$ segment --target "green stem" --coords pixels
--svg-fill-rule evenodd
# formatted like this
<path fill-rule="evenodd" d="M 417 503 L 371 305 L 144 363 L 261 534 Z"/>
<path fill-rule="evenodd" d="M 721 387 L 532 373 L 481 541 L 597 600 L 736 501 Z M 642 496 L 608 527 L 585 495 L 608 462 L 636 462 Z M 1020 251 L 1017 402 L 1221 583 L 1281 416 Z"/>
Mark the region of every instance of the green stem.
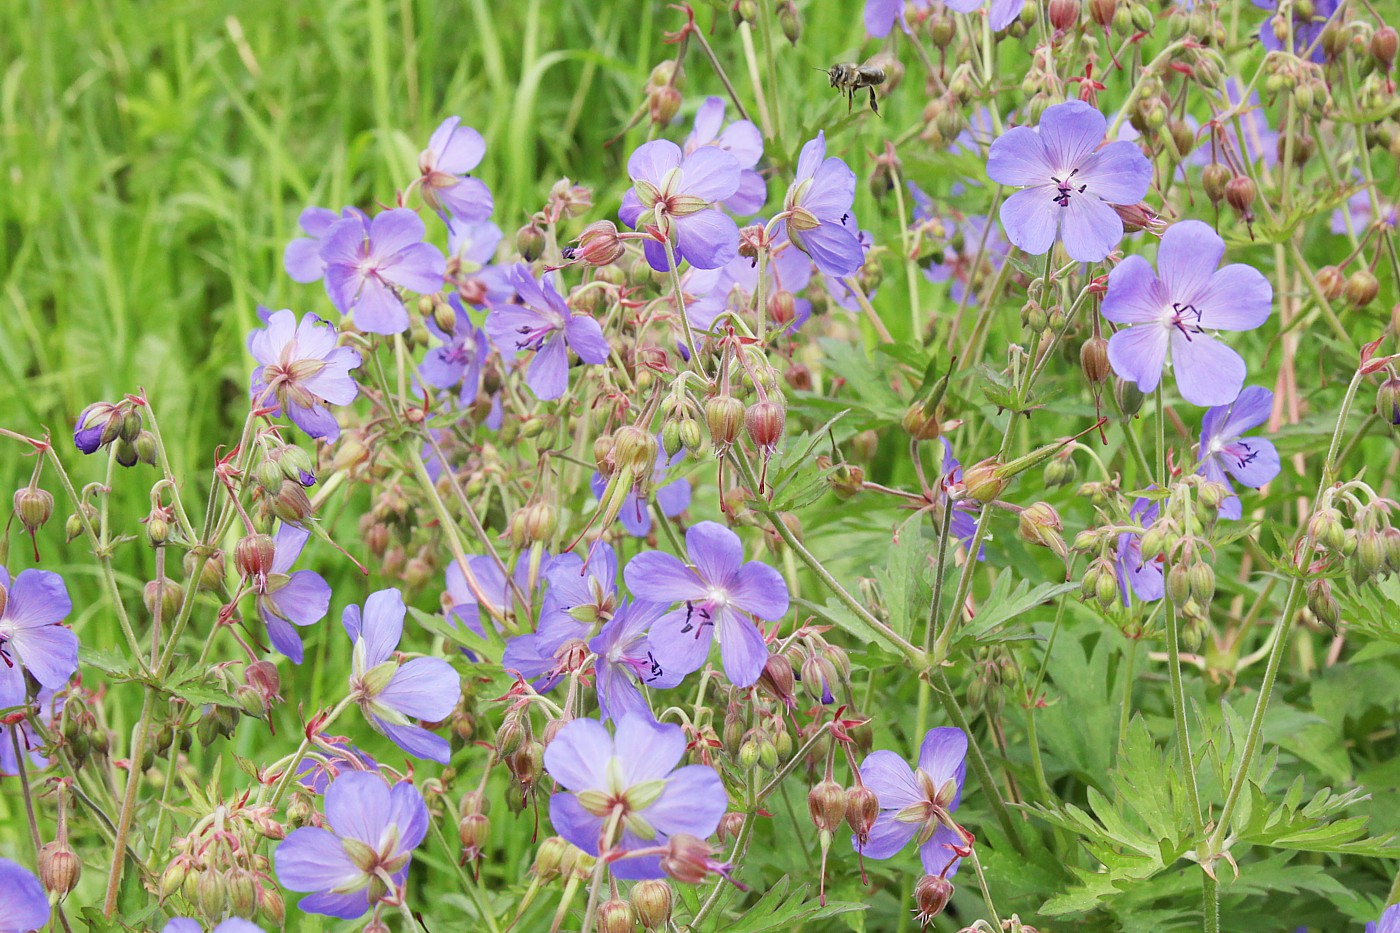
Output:
<path fill-rule="evenodd" d="M 1026 850 L 1017 826 L 1005 804 L 999 788 L 978 744 L 974 739 L 968 720 L 956 699 L 946 675 L 940 667 L 930 672 L 930 678 L 951 721 L 967 735 L 969 757 L 980 782 L 987 795 L 996 818 L 1018 853 L 1024 855 Z"/>
<path fill-rule="evenodd" d="M 1278 624 L 1282 627 L 1270 653 L 1246 737 L 1246 741 L 1215 830 L 1208 843 L 1208 854 L 1213 855 L 1221 851 L 1221 845 L 1229 829 L 1233 814 L 1248 778 L 1248 774 L 1262 738 L 1263 722 L 1286 647 L 1293 620 L 1301 604 L 1304 591 L 1303 574 L 1307 560 L 1307 550 L 1300 546 L 1290 586 Z M 1314 500 L 1314 509 L 1332 478 L 1345 427 L 1359 387 L 1366 376 L 1359 367 L 1349 385 L 1341 406 Z"/>

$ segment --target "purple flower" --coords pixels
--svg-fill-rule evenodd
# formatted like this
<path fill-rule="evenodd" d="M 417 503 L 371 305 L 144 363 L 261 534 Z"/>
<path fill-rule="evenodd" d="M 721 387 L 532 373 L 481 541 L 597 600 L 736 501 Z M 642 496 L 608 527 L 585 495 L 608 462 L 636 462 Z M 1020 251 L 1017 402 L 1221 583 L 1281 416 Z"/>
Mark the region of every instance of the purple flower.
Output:
<path fill-rule="evenodd" d="M 981 508 L 978 502 L 963 496 L 963 472 L 959 461 L 953 454 L 950 442 L 942 436 L 944 452 L 941 474 L 935 489 L 937 504 L 935 515 L 941 520 L 944 500 L 951 496 L 954 501 L 950 515 L 951 535 L 968 547 L 976 533 Z M 985 546 L 979 548 L 977 560 L 985 559 Z"/>
<path fill-rule="evenodd" d="M 467 559 L 467 566 L 471 571 L 479 590 L 474 590 L 456 560 L 447 566 L 447 591 L 443 598 L 443 605 L 448 606 L 447 621 L 450 626 L 460 622 L 484 639 L 486 631 L 481 624 L 482 618 L 505 612 L 513 608 L 519 609 L 499 563 L 489 555 L 479 554 Z M 519 591 L 528 596 L 530 589 L 530 561 L 519 561 L 512 576 Z M 548 579 L 556 558 L 546 554 L 540 563 L 539 578 Z M 486 608 L 481 605 L 482 599 L 486 602 Z"/>
<path fill-rule="evenodd" d="M 460 678 L 445 660 L 421 656 L 401 664 L 390 658 L 401 640 L 406 609 L 398 589 L 384 589 L 371 594 L 366 600 L 362 619 L 360 606 L 347 605 L 341 621 L 354 646 L 350 691 L 371 724 L 407 753 L 446 764 L 450 761 L 450 747 L 446 740 L 411 722 L 415 719 L 436 723 L 449 717 L 461 695 Z"/>
<path fill-rule="evenodd" d="M 1074 100 L 1047 108 L 1037 129 L 1023 126 L 1009 130 L 990 145 L 986 173 L 999 184 L 1024 187 L 1003 202 L 999 216 L 1011 242 L 1029 254 L 1047 253 L 1058 235 L 1071 259 L 1087 262 L 1103 260 L 1124 235 L 1122 221 L 1109 204 L 1134 204 L 1142 199 L 1151 184 L 1152 166 L 1136 144 L 1120 140 L 1103 146 L 1107 124 L 1102 114 L 1085 102 Z"/>
<path fill-rule="evenodd" d="M 823 285 L 831 301 L 846 311 L 858 314 L 861 310 L 861 305 L 855 293 L 842 277 L 823 272 L 821 276 Z M 874 247 L 873 235 L 867 230 L 858 230 L 854 217 L 849 217 L 844 226 L 853 231 L 864 255 Z M 867 286 L 866 300 L 873 299 L 877 291 L 877 286 Z"/>
<path fill-rule="evenodd" d="M 659 139 L 639 146 L 629 158 L 628 173 L 635 186 L 624 195 L 618 216 L 634 230 L 641 224 L 654 227 L 657 238 L 644 240 L 643 250 L 652 268 L 663 272 L 669 268 L 663 242 L 668 239 L 674 244 L 677 262 L 687 261 L 696 268 L 713 269 L 724 265 L 737 254 L 738 230 L 733 220 L 712 207 L 739 192 L 742 169 L 736 156 L 718 146 L 702 145 L 686 156 L 674 142 Z"/>
<path fill-rule="evenodd" d="M 444 333 L 429 314 L 424 319 L 425 326 L 442 345 L 429 350 L 419 368 L 419 374 L 428 385 L 438 388 L 449 388 L 460 384 L 459 401 L 469 403 L 475 399 L 480 389 L 482 372 L 487 359 L 489 348 L 485 334 L 472 323 L 456 294 L 447 297 L 448 303 L 455 311 L 455 321 L 452 333 Z"/>
<path fill-rule="evenodd" d="M 679 450 L 674 457 L 668 457 L 658 442 L 657 458 L 648 487 L 653 490 L 656 505 L 665 517 L 677 517 L 690 505 L 691 488 L 688 480 L 680 479 L 664 484 L 669 468 L 685 458 L 685 450 Z M 635 487 L 625 495 L 618 517 L 627 532 L 636 537 L 644 537 L 651 531 L 652 519 L 647 495 L 639 493 Z M 591 478 L 590 487 L 594 495 L 601 501 L 609 481 L 596 471 Z"/>
<path fill-rule="evenodd" d="M 1323 30 L 1338 8 L 1338 0 L 1315 0 L 1307 6 L 1311 13 L 1303 15 L 1296 4 L 1291 5 L 1293 21 L 1292 28 L 1294 51 L 1300 55 L 1307 55 L 1310 60 L 1319 64 L 1325 62 L 1326 56 L 1320 41 Z M 1259 34 L 1261 43 L 1266 50 L 1284 51 L 1284 41 L 1274 32 L 1273 17 L 1269 17 L 1261 25 Z M 1278 0 L 1252 0 L 1256 6 L 1269 11 L 1275 11 L 1278 7 Z"/>
<path fill-rule="evenodd" d="M 688 156 L 702 146 L 713 146 L 730 153 L 736 158 L 741 170 L 738 191 L 721 202 L 724 208 L 738 216 L 750 216 L 761 210 L 767 198 L 767 182 L 755 168 L 763 153 L 763 141 L 759 129 L 749 120 L 738 120 L 724 128 L 726 102 L 722 97 L 710 96 L 698 107 L 693 128 L 684 145 L 684 154 Z"/>
<path fill-rule="evenodd" d="M 427 229 L 413 210 L 400 208 L 381 212 L 366 226 L 360 217 L 337 221 L 325 234 L 319 253 L 325 264 L 325 287 L 332 302 L 342 314 L 352 315 L 356 327 L 365 332 L 380 334 L 400 333 L 409 327 L 409 317 L 394 286 L 422 294 L 436 293 L 442 288 L 446 260 L 436 246 L 422 242 Z"/>
<path fill-rule="evenodd" d="M 1394 904 L 1385 909 L 1378 922 L 1368 922 L 1365 933 L 1400 933 L 1400 904 Z"/>
<path fill-rule="evenodd" d="M 1280 471 L 1280 457 L 1274 445 L 1266 439 L 1241 437 L 1245 432 L 1264 423 L 1272 411 L 1274 393 L 1261 387 L 1251 386 L 1243 389 L 1234 403 L 1210 408 L 1203 419 L 1199 450 L 1201 462 L 1198 472 L 1211 480 L 1232 489 L 1227 473 L 1246 487 L 1258 488 L 1273 479 Z M 1220 518 L 1239 519 L 1243 511 L 1238 496 L 1231 494 L 1220 507 Z"/>
<path fill-rule="evenodd" d="M 542 652 L 551 655 L 568 641 L 585 641 L 595 633 L 600 625 L 611 618 L 617 607 L 617 564 L 614 549 L 605 542 L 599 541 L 593 548 L 586 563 L 579 555 L 571 553 L 562 554 L 552 560 L 544 574 L 549 586 L 542 602 L 537 630 Z"/>
<path fill-rule="evenodd" d="M 522 303 L 495 304 L 485 320 L 485 330 L 502 354 L 508 357 L 519 351 L 535 351 L 525 376 L 527 385 L 540 400 L 560 399 L 568 387 L 568 349 L 572 349 L 585 363 L 600 364 L 607 360 L 610 350 L 599 323 L 587 314 L 574 314 L 553 284 L 553 273 L 548 273 L 538 283 L 524 264 L 517 264 L 511 272 L 510 281 Z"/>
<path fill-rule="evenodd" d="M 38 879 L 29 871 L 15 862 L 0 857 L 0 890 L 5 893 L 0 899 L 0 933 L 22 933 L 44 927 L 50 919 L 50 908 L 48 899 Z"/>
<path fill-rule="evenodd" d="M 1016 19 L 1026 0 L 988 0 L 962 0 L 946 0 L 947 8 L 962 13 L 972 13 L 987 4 L 990 27 L 995 32 L 1006 28 Z"/>
<path fill-rule="evenodd" d="M 589 647 L 596 656 L 596 688 L 601 720 L 620 720 L 632 714 L 653 718 L 649 707 L 639 688 L 638 683 L 657 689 L 667 689 L 677 686 L 684 677 L 684 673 L 666 670 L 656 657 L 646 633 L 668 608 L 664 603 L 633 601 L 623 603 L 597 636 L 590 640 Z"/>
<path fill-rule="evenodd" d="M 882 38 L 888 35 L 897 19 L 905 34 L 911 33 L 905 12 L 906 0 L 866 0 L 864 11 L 864 24 L 869 37 Z M 910 5 L 921 10 L 929 9 L 931 0 L 910 0 Z"/>
<path fill-rule="evenodd" d="M 450 228 L 454 227 L 453 220 L 482 221 L 490 216 L 494 206 L 491 192 L 481 179 L 469 177 L 468 173 L 480 163 L 485 153 L 485 144 L 480 134 L 473 128 L 460 125 L 460 117 L 446 118 L 433 133 L 426 148 L 419 155 L 420 182 L 424 202 L 441 216 Z"/>
<path fill-rule="evenodd" d="M 663 846 L 670 835 L 687 834 L 703 839 L 714 832 L 729 803 L 719 774 L 706 764 L 677 767 L 686 751 L 686 740 L 679 725 L 655 723 L 634 714 L 617 721 L 615 737 L 597 720 L 576 719 L 567 723 L 545 749 L 544 766 L 562 789 L 550 799 L 550 818 L 557 832 L 574 845 L 595 857 L 603 850 L 637 850 Z M 620 859 L 610 865 L 614 877 L 631 880 L 663 877 L 658 854 Z M 609 839 L 602 838 L 610 823 L 614 829 Z"/>
<path fill-rule="evenodd" d="M 251 395 L 255 406 L 268 406 L 275 400 L 277 410 L 284 410 L 293 423 L 314 439 L 337 440 L 340 430 L 336 418 L 325 408 L 327 404 L 346 405 L 355 399 L 359 388 L 349 373 L 360 365 L 360 354 L 351 347 L 337 347 L 337 330 L 313 314 L 304 315 L 299 324 L 290 309 L 270 313 L 260 307 L 259 314 L 267 327 L 250 332 L 247 346 L 258 365 L 251 378 Z"/>
<path fill-rule="evenodd" d="M 16 755 L 15 738 L 33 766 L 41 769 L 48 766 L 49 759 L 40 752 L 41 742 L 29 720 L 25 718 L 9 726 L 0 727 L 0 775 L 17 775 L 19 771 L 19 762 Z M 39 723 L 46 728 L 61 714 L 66 701 L 66 693 L 57 693 L 49 687 L 41 687 L 33 701 Z M 6 703 L 0 699 L 0 709 L 5 709 Z"/>
<path fill-rule="evenodd" d="M 235 917 L 224 920 L 211 929 L 210 933 L 264 933 L 263 929 L 250 921 Z M 203 933 L 203 928 L 199 921 L 188 918 L 173 918 L 162 928 L 162 933 Z"/>
<path fill-rule="evenodd" d="M 358 220 L 367 233 L 370 225 L 369 216 L 355 207 L 346 207 L 339 214 L 328 209 L 314 206 L 304 209 L 299 218 L 299 225 L 308 236 L 290 241 L 284 251 L 284 268 L 290 278 L 299 283 L 311 283 L 323 278 L 325 271 L 325 263 L 320 254 L 321 246 L 328 231 L 340 220 Z"/>
<path fill-rule="evenodd" d="M 90 455 L 119 436 L 124 416 L 122 409 L 108 402 L 100 401 L 88 405 L 80 413 L 75 423 L 73 437 L 75 445 L 82 453 Z"/>
<path fill-rule="evenodd" d="M 690 564 L 683 564 L 678 557 L 659 551 L 643 552 L 632 559 L 625 568 L 624 578 L 635 599 L 666 603 L 684 602 L 684 607 L 664 614 L 651 629 L 650 642 L 663 667 L 684 676 L 704 665 L 713 638 L 719 641 L 725 674 L 734 685 L 747 688 L 758 680 L 769 655 L 763 636 L 748 616 L 770 621 L 781 619 L 790 608 L 787 584 L 777 570 L 758 562 L 744 562 L 742 543 L 732 531 L 714 522 L 702 522 L 687 530 L 686 541 Z"/>
<path fill-rule="evenodd" d="M 1344 208 L 1338 207 L 1332 214 L 1330 228 L 1333 233 L 1344 234 L 1349 230 L 1347 219 L 1350 218 L 1352 227 L 1358 230 L 1364 230 L 1374 223 L 1392 231 L 1400 224 L 1400 206 L 1380 201 L 1380 217 L 1375 217 L 1370 193 L 1364 189 L 1352 195 L 1347 201 Z"/>
<path fill-rule="evenodd" d="M 0 567 L 0 658 L 0 709 L 26 706 L 28 694 L 24 673 L 31 675 L 41 686 L 55 690 L 63 688 L 77 668 L 78 640 L 75 634 L 61 623 L 73 607 L 63 579 L 56 573 L 34 569 L 22 570 L 12 581 L 5 568 Z"/>
<path fill-rule="evenodd" d="M 795 296 L 808 286 L 812 277 L 812 263 L 808 256 L 793 245 L 783 231 L 779 230 L 771 245 L 765 285 L 768 319 L 783 327 L 786 334 L 793 333 L 811 317 L 811 301 Z M 753 303 L 753 296 L 757 289 L 758 271 L 755 259 L 739 256 L 717 271 L 706 293 L 687 303 L 685 310 L 693 328 L 708 332 L 722 312 L 732 310 L 745 318 Z M 774 315 L 779 303 L 786 304 L 790 299 L 790 305 L 782 314 Z M 790 312 L 792 316 L 787 320 L 777 319 Z"/>
<path fill-rule="evenodd" d="M 503 236 L 502 231 L 493 223 L 483 221 L 475 223 L 455 223 L 448 231 L 448 284 L 456 286 L 458 296 L 462 301 L 475 307 L 510 301 L 515 294 L 509 280 L 510 267 L 491 264 Z"/>
<path fill-rule="evenodd" d="M 324 618 L 329 608 L 332 589 L 320 574 L 310 570 L 291 571 L 291 567 L 302 551 L 309 537 L 308 530 L 283 523 L 279 528 L 274 543 L 274 554 L 270 572 L 263 578 L 254 580 L 258 610 L 273 645 L 277 650 L 298 665 L 303 661 L 304 654 L 301 640 L 294 626 L 309 626 Z"/>
<path fill-rule="evenodd" d="M 1111 322 L 1138 325 L 1116 332 L 1109 341 L 1108 356 L 1115 372 L 1148 394 L 1158 386 L 1169 349 L 1181 397 L 1195 405 L 1211 406 L 1231 403 L 1240 393 L 1247 369 L 1241 357 L 1206 330 L 1249 330 L 1260 326 L 1269 316 L 1273 290 L 1265 277 L 1252 267 L 1237 263 L 1216 270 L 1225 250 L 1224 242 L 1205 222 L 1185 221 L 1172 225 L 1161 237 L 1155 276 L 1149 263 L 1139 256 L 1128 256 L 1110 274 L 1101 313 Z"/>
<path fill-rule="evenodd" d="M 1164 591 L 1164 578 L 1160 563 L 1156 561 L 1144 561 L 1141 551 L 1141 534 L 1125 532 L 1118 536 L 1115 565 L 1121 601 L 1125 607 L 1130 605 L 1130 593 L 1142 601 L 1149 602 L 1162 598 Z M 1130 518 L 1145 528 L 1150 527 L 1158 518 L 1159 508 L 1155 501 L 1144 498 L 1137 498 L 1130 510 Z"/>
<path fill-rule="evenodd" d="M 344 773 L 353 772 L 379 772 L 379 765 L 372 757 L 359 749 L 343 742 L 336 742 L 319 754 L 305 758 L 297 765 L 298 784 L 318 794 L 324 794 L 331 783 Z"/>
<path fill-rule="evenodd" d="M 787 192 L 784 205 L 785 227 L 789 238 L 796 247 L 809 255 L 821 272 L 836 276 L 847 276 L 855 273 L 864 262 L 864 252 L 855 232 L 854 222 L 848 223 L 854 199 L 856 179 L 850 168 L 838 157 L 826 157 L 824 131 L 819 131 L 816 137 L 805 144 L 801 150 L 794 180 Z"/>
<path fill-rule="evenodd" d="M 948 877 L 956 873 L 960 861 L 950 846 L 966 848 L 966 840 L 955 827 L 951 815 L 960 803 L 966 769 L 967 736 L 961 729 L 940 726 L 929 731 L 922 742 L 917 770 L 896 754 L 886 750 L 873 751 L 860 766 L 861 781 L 877 794 L 880 812 L 864 845 L 853 835 L 851 845 L 865 856 L 874 859 L 887 859 L 899 852 L 912 840 L 917 840 L 925 873 Z"/>
<path fill-rule="evenodd" d="M 398 783 L 391 788 L 378 774 L 355 772 L 341 775 L 330 786 L 324 796 L 325 819 L 330 828 L 304 827 L 294 830 L 275 850 L 275 868 L 280 883 L 289 890 L 311 893 L 299 903 L 301 911 L 355 920 L 384 898 L 403 890 L 413 853 L 426 835 L 429 818 L 424 799 L 411 782 Z"/>

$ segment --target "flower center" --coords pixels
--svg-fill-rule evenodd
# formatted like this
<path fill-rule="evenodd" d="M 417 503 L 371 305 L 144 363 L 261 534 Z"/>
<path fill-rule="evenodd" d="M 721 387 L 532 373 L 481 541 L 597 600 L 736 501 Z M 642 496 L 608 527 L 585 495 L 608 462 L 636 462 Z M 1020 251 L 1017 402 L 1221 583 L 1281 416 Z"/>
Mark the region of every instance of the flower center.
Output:
<path fill-rule="evenodd" d="M 1203 333 L 1205 329 L 1201 326 L 1202 310 L 1189 303 L 1175 302 L 1168 308 L 1164 308 L 1162 318 L 1163 324 L 1168 328 L 1177 328 L 1189 342 L 1193 334 Z"/>
<path fill-rule="evenodd" d="M 1080 169 L 1074 168 L 1063 180 L 1055 175 L 1050 178 L 1055 184 L 1059 193 L 1053 200 L 1063 208 L 1068 208 L 1072 194 L 1077 193 L 1083 194 L 1087 188 L 1087 184 L 1076 185 L 1071 181 Z"/>

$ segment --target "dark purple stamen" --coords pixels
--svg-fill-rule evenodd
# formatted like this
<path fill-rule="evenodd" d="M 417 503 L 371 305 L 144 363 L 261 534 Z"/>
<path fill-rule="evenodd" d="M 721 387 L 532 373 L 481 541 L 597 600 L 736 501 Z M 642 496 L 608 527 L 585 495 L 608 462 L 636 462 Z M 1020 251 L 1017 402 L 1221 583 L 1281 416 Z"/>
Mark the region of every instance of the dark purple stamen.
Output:
<path fill-rule="evenodd" d="M 1063 208 L 1068 208 L 1071 195 L 1075 190 L 1074 186 L 1069 184 L 1055 176 L 1051 176 L 1053 181 L 1055 182 L 1060 193 L 1053 200 Z M 1077 191 L 1082 194 L 1087 190 L 1087 184 L 1079 185 Z M 1067 178 L 1071 178 L 1080 170 L 1075 167 Z"/>

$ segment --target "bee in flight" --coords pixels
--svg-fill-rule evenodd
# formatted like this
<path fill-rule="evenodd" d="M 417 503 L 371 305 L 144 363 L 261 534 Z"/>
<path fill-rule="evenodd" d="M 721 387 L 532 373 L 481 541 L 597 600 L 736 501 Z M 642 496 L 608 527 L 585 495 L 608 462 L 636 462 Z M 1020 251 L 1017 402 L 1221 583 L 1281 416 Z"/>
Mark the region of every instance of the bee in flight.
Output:
<path fill-rule="evenodd" d="M 848 113 L 850 112 L 856 92 L 864 87 L 869 89 L 869 104 L 872 111 L 878 115 L 879 111 L 876 93 L 876 88 L 884 84 L 887 78 L 885 70 L 878 66 L 867 63 L 858 65 L 854 63 L 847 62 L 834 64 L 826 70 L 831 87 L 839 89 L 848 97 Z"/>

